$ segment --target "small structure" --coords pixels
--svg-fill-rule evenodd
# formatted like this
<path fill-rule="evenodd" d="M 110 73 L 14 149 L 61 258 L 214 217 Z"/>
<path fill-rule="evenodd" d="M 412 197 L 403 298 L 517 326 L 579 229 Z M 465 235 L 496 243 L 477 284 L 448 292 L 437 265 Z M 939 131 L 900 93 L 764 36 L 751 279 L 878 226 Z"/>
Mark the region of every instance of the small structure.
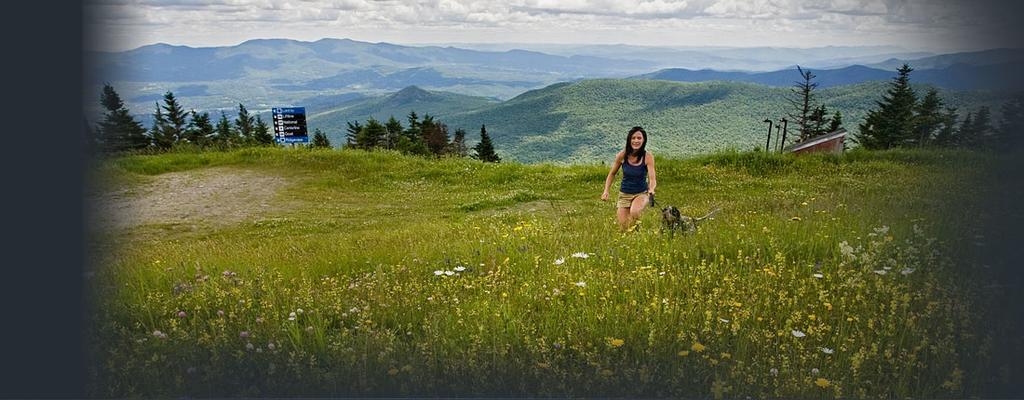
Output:
<path fill-rule="evenodd" d="M 823 152 L 842 153 L 845 148 L 845 137 L 847 133 L 844 128 L 840 128 L 839 130 L 808 139 L 802 142 L 796 143 L 785 149 L 785 152 L 796 153 L 794 154 L 817 152 Z"/>

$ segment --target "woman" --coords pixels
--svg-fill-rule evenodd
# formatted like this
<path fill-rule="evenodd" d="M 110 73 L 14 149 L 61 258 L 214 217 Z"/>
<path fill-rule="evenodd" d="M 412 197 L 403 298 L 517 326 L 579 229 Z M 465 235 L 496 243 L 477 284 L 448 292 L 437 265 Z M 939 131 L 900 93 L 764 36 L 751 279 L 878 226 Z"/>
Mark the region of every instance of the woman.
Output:
<path fill-rule="evenodd" d="M 645 150 L 648 136 L 642 127 L 636 126 L 629 130 L 626 141 L 625 149 L 617 154 L 606 180 L 603 193 L 601 197 L 602 201 L 606 201 L 609 196 L 609 190 L 614 177 L 621 165 L 623 172 L 623 177 L 617 200 L 617 217 L 620 229 L 624 231 L 633 228 L 633 223 L 639 219 L 642 212 L 649 202 L 649 197 L 654 195 L 656 184 L 656 178 L 654 156 Z"/>

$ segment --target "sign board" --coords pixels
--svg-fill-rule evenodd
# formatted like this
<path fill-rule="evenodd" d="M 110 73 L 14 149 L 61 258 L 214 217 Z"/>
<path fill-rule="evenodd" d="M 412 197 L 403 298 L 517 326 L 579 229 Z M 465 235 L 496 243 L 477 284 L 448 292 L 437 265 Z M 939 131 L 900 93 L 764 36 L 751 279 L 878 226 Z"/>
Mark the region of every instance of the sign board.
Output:
<path fill-rule="evenodd" d="M 309 139 L 306 122 L 305 107 L 279 107 L 272 109 L 274 135 L 277 142 L 282 144 L 289 143 L 309 143 Z"/>

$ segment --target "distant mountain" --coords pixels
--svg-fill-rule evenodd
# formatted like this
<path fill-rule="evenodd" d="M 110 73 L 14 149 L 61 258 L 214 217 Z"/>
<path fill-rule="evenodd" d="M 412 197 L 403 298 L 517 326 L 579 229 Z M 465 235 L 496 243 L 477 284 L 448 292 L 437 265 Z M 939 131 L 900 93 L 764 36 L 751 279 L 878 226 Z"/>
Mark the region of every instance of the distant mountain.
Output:
<path fill-rule="evenodd" d="M 764 146 L 765 134 L 764 118 L 781 119 L 789 109 L 786 99 L 791 94 L 788 88 L 736 82 L 718 82 L 680 83 L 650 80 L 601 79 L 557 84 L 527 92 L 510 100 L 498 102 L 409 88 L 385 97 L 352 104 L 310 119 L 311 128 L 320 127 L 332 136 L 332 143 L 342 143 L 346 120 L 365 120 L 368 114 L 384 120 L 391 114 L 403 121 L 409 110 L 436 115 L 449 126 L 450 132 L 460 127 L 468 131 L 467 140 L 471 146 L 478 140 L 479 127 L 484 124 L 503 158 L 525 162 L 551 161 L 564 162 L 609 160 L 623 144 L 626 130 L 633 125 L 643 125 L 650 134 L 651 150 L 659 154 L 681 157 L 709 152 L 728 147 L 747 149 Z M 817 99 L 831 111 L 842 111 L 846 128 L 854 132 L 868 109 L 873 108 L 887 87 L 887 82 L 874 81 L 860 84 L 840 86 L 819 90 Z M 985 104 L 996 111 L 1009 97 L 1007 93 L 940 90 L 940 94 L 949 106 L 959 107 L 963 114 Z M 922 94 L 926 88 L 916 84 L 917 91 Z M 428 106 L 436 101 L 444 106 Z"/>
<path fill-rule="evenodd" d="M 913 82 L 930 84 L 944 88 L 962 90 L 1013 90 L 1024 89 L 1024 75 L 1019 73 L 1024 67 L 1024 62 L 984 65 L 955 64 L 946 68 L 916 70 L 910 74 Z M 727 72 L 708 70 L 667 69 L 637 76 L 630 79 L 650 79 L 683 82 L 728 81 L 757 83 L 772 86 L 791 86 L 801 79 L 796 67 L 783 70 L 763 73 L 737 72 Z M 857 65 L 838 69 L 809 69 L 817 77 L 813 80 L 822 88 L 832 87 L 880 80 L 887 81 L 896 76 L 895 70 L 889 71 Z"/>
<path fill-rule="evenodd" d="M 943 69 L 958 65 L 981 66 L 1004 64 L 1017 64 L 1024 63 L 1024 49 L 1004 49 L 993 49 L 981 51 L 946 54 L 920 58 L 909 58 L 905 57 L 893 58 L 874 64 L 868 64 L 869 67 L 890 70 L 895 70 L 906 63 L 917 69 Z"/>

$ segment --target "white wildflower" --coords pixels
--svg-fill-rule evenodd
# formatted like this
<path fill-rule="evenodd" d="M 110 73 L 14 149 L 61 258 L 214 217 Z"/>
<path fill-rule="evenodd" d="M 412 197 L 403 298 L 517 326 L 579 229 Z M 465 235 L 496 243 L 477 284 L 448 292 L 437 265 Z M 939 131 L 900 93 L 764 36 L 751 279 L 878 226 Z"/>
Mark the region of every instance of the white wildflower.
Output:
<path fill-rule="evenodd" d="M 293 321 L 296 320 L 297 316 L 295 312 L 291 312 L 289 315 L 288 319 L 289 321 Z"/>
<path fill-rule="evenodd" d="M 844 241 L 838 244 L 842 255 L 845 257 L 852 259 L 855 259 L 854 251 L 853 247 L 849 245 L 846 241 Z"/>
<path fill-rule="evenodd" d="M 876 270 L 872 271 L 876 274 L 881 275 L 886 275 L 887 271 L 883 269 L 884 270 Z"/>
<path fill-rule="evenodd" d="M 830 348 L 825 347 L 821 347 L 820 349 L 823 353 L 828 354 L 833 354 L 834 352 L 834 350 Z"/>
<path fill-rule="evenodd" d="M 823 278 L 823 274 L 819 273 L 815 273 L 815 274 L 811 275 L 816 278 L 821 279 Z"/>
<path fill-rule="evenodd" d="M 575 285 L 579 287 L 585 287 L 586 285 L 587 284 L 583 281 L 580 281 L 575 283 Z"/>
<path fill-rule="evenodd" d="M 452 276 L 456 273 L 452 272 L 454 271 L 448 270 L 443 273 L 447 276 Z"/>
<path fill-rule="evenodd" d="M 439 276 L 444 274 L 444 271 L 440 270 L 435 270 L 434 273 L 435 276 Z"/>
<path fill-rule="evenodd" d="M 465 270 L 466 268 L 460 265 L 460 266 L 455 267 L 454 270 L 457 272 L 461 272 Z"/>
<path fill-rule="evenodd" d="M 724 323 L 729 323 L 730 321 L 730 320 L 722 318 L 720 318 L 720 321 Z"/>
<path fill-rule="evenodd" d="M 769 371 L 772 376 L 778 376 L 779 371 L 778 370 L 777 368 L 771 368 L 770 371 Z"/>
<path fill-rule="evenodd" d="M 570 256 L 577 258 L 581 258 L 585 259 L 589 257 L 589 256 L 587 253 L 583 252 L 578 252 L 574 253 Z"/>
<path fill-rule="evenodd" d="M 821 371 L 817 368 L 812 368 L 811 373 L 812 375 L 817 376 L 820 372 Z"/>
<path fill-rule="evenodd" d="M 555 265 L 562 265 L 565 261 L 565 259 L 563 258 L 558 258 L 552 263 Z"/>
<path fill-rule="evenodd" d="M 899 272 L 903 275 L 908 275 L 913 272 L 914 272 L 915 269 L 911 268 L 905 268 Z"/>
<path fill-rule="evenodd" d="M 801 338 L 806 336 L 807 335 L 803 332 L 798 330 L 792 330 L 791 333 L 794 337 Z"/>

